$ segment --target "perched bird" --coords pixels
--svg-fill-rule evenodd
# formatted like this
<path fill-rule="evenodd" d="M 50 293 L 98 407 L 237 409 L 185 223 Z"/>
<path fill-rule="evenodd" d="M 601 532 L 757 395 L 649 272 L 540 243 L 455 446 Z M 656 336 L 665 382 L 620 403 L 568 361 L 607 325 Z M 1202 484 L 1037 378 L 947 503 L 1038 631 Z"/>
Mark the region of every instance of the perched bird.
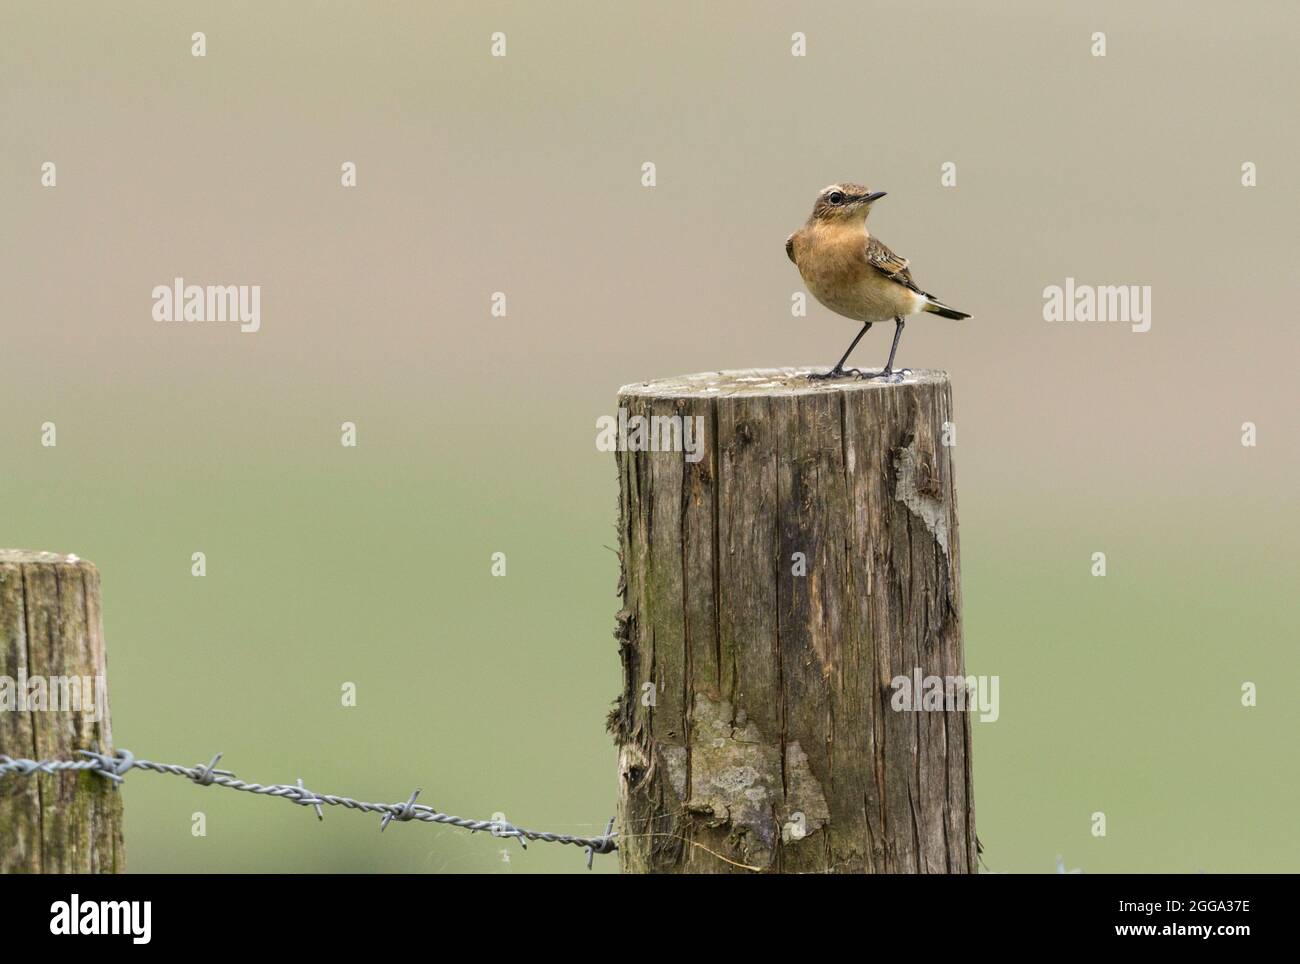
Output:
<path fill-rule="evenodd" d="M 810 291 L 822 305 L 843 316 L 864 323 L 844 355 L 828 373 L 808 375 L 812 379 L 830 379 L 852 374 L 863 378 L 890 377 L 896 374 L 892 368 L 906 316 L 924 311 L 960 321 L 972 316 L 947 306 L 917 286 L 912 279 L 908 260 L 899 256 L 868 232 L 866 221 L 872 205 L 886 194 L 882 191 L 873 192 L 855 183 L 833 184 L 820 191 L 811 214 L 805 225 L 786 239 L 786 251 Z M 888 361 L 880 372 L 871 372 L 842 368 L 846 360 L 873 323 L 894 319 L 896 327 Z"/>

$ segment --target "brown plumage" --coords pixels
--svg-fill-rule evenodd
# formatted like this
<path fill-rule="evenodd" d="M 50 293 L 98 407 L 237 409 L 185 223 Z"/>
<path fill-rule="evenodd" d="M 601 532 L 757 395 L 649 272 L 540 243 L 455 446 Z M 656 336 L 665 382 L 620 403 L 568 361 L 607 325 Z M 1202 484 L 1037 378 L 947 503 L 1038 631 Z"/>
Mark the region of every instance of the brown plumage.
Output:
<path fill-rule="evenodd" d="M 871 377 L 890 374 L 905 316 L 925 311 L 956 320 L 971 316 L 949 307 L 915 284 L 907 261 L 870 234 L 865 223 L 873 203 L 885 194 L 853 183 L 830 184 L 819 194 L 807 223 L 786 240 L 786 252 L 817 301 L 837 313 L 865 324 L 837 366 L 821 378 L 853 373 Z M 842 369 L 843 363 L 871 324 L 892 319 L 897 325 L 889 360 L 882 372 L 868 373 Z"/>

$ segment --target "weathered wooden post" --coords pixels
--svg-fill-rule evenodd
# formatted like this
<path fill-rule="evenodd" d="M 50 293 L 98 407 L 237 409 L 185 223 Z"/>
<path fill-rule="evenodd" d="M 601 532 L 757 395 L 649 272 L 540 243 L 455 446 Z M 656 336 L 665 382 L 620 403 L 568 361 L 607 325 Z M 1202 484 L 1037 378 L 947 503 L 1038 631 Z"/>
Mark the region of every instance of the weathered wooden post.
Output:
<path fill-rule="evenodd" d="M 99 746 L 101 752 L 113 753 L 107 698 L 106 663 L 100 600 L 100 577 L 94 565 L 69 555 L 0 549 L 0 755 L 33 759 L 77 759 L 76 751 Z M 121 798 L 113 783 L 90 771 L 0 777 L 0 872 L 71 873 L 124 871 Z"/>
<path fill-rule="evenodd" d="M 628 420 L 618 454 L 623 607 L 617 618 L 625 684 L 609 720 L 620 749 L 619 855 L 623 872 L 976 872 L 969 715 L 961 709 L 895 710 L 895 677 L 964 677 L 956 509 L 949 430 L 952 417 L 950 382 L 943 372 L 917 371 L 898 384 L 855 380 L 809 383 L 798 370 L 784 369 L 701 374 L 625 386 L 618 397 Z M 637 425 L 636 416 L 682 416 L 683 443 L 670 452 L 677 422 Z"/>

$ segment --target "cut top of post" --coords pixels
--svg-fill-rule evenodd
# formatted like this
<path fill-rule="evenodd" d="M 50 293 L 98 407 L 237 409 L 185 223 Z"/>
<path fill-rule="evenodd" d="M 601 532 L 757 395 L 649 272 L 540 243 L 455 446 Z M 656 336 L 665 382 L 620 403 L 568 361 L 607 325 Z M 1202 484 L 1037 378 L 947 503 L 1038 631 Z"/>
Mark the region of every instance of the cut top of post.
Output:
<path fill-rule="evenodd" d="M 623 397 L 688 398 L 809 395 L 859 391 L 883 391 L 906 386 L 947 384 L 949 375 L 942 370 L 916 370 L 904 375 L 900 381 L 887 381 L 883 378 L 865 379 L 849 376 L 831 380 L 808 380 L 807 375 L 822 369 L 805 367 L 799 368 L 753 369 L 709 372 L 663 378 L 624 385 L 618 393 Z"/>
<path fill-rule="evenodd" d="M 73 554 L 67 554 L 44 551 L 0 548 L 0 564 L 17 564 L 21 565 L 40 564 L 79 564 L 93 568 L 93 564 Z"/>

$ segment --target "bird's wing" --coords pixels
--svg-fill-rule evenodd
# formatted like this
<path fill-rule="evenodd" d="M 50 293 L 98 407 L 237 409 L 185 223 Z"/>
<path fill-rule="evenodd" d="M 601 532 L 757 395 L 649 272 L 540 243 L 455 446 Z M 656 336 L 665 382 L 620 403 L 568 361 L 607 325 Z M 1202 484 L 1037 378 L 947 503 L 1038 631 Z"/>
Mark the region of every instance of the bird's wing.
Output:
<path fill-rule="evenodd" d="M 797 264 L 794 251 L 794 240 L 795 236 L 793 233 L 786 239 L 785 246 L 786 253 L 792 262 Z"/>
<path fill-rule="evenodd" d="M 874 237 L 868 237 L 864 253 L 867 262 L 880 273 L 918 293 L 925 294 L 915 283 L 912 278 L 908 260 L 896 254 L 884 244 Z"/>

